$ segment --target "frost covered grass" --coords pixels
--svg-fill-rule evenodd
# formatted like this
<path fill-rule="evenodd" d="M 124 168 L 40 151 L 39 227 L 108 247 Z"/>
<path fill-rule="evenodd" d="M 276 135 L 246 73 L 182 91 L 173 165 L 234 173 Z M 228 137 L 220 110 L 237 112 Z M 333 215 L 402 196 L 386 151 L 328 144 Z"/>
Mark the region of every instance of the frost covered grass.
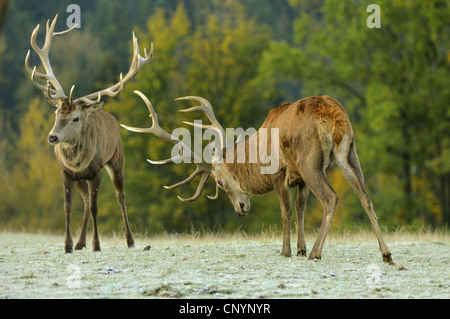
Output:
<path fill-rule="evenodd" d="M 64 254 L 63 236 L 2 232 L 0 236 L 0 298 L 450 298 L 450 242 L 447 234 L 435 233 L 418 235 L 397 233 L 385 235 L 385 239 L 392 253 L 395 265 L 383 264 L 374 233 L 330 235 L 325 243 L 322 260 L 312 261 L 296 256 L 290 258 L 280 257 L 281 236 L 273 235 L 248 236 L 242 233 L 233 235 L 216 234 L 167 235 L 152 237 L 136 236 L 136 249 L 127 249 L 124 238 L 100 236 L 102 252 L 92 252 L 89 243 L 83 251 L 75 251 L 71 254 Z M 308 250 L 312 247 L 315 237 L 307 236 Z M 293 253 L 297 244 L 292 240 Z"/>

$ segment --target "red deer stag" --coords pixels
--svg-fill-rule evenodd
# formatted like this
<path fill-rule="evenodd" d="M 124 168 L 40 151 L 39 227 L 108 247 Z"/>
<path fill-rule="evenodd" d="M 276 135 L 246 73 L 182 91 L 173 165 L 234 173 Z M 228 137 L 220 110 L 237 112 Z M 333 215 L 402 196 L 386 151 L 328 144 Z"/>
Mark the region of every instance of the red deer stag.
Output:
<path fill-rule="evenodd" d="M 157 115 L 149 101 L 142 93 L 135 91 L 146 103 L 153 121 L 152 128 L 138 128 L 121 125 L 129 130 L 144 133 L 151 133 L 177 145 L 180 151 L 179 155 L 168 160 L 150 163 L 159 164 L 178 161 L 184 158 L 192 158 L 198 167 L 193 174 L 183 181 L 167 188 L 174 188 L 192 181 L 195 176 L 201 174 L 200 183 L 194 196 L 187 199 L 178 197 L 185 202 L 196 200 L 200 196 L 209 176 L 213 177 L 217 184 L 216 195 L 209 199 L 216 199 L 220 188 L 227 193 L 237 214 L 241 216 L 246 215 L 250 208 L 250 199 L 252 195 L 261 195 L 275 190 L 279 198 L 283 225 L 283 239 L 282 256 L 291 256 L 290 235 L 291 211 L 291 187 L 299 187 L 295 205 L 298 221 L 298 234 L 297 255 L 306 256 L 306 246 L 304 234 L 304 209 L 310 189 L 323 204 L 323 219 L 316 241 L 308 259 L 320 259 L 325 239 L 330 227 L 338 202 L 338 197 L 326 178 L 326 172 L 334 163 L 338 166 L 357 194 L 370 220 L 378 241 L 383 261 L 392 263 L 391 253 L 383 240 L 371 200 L 364 187 L 363 175 L 356 150 L 354 134 L 346 111 L 338 101 L 327 96 L 305 98 L 293 103 L 285 103 L 271 110 L 261 127 L 257 132 L 244 140 L 225 146 L 226 137 L 224 129 L 216 119 L 211 104 L 204 98 L 192 96 L 184 97 L 176 100 L 195 100 L 202 104 L 182 111 L 203 111 L 212 124 L 208 125 L 185 123 L 206 128 L 212 128 L 218 132 L 220 148 L 212 147 L 212 162 L 211 166 L 202 161 L 197 154 L 191 151 L 179 139 L 163 130 L 159 125 Z M 260 158 L 255 161 L 251 161 L 251 145 L 256 138 L 260 140 L 260 146 L 265 146 L 278 156 L 278 164 L 275 170 L 269 173 L 261 173 L 268 159 Z M 239 161 L 238 157 L 243 147 L 245 151 L 245 161 Z M 269 145 L 275 145 L 275 149 L 269 147 Z"/>
<path fill-rule="evenodd" d="M 134 247 L 133 236 L 129 226 L 124 191 L 124 154 L 120 134 L 120 129 L 114 116 L 102 110 L 103 104 L 102 97 L 107 96 L 113 97 L 118 95 L 129 80 L 135 76 L 140 69 L 151 60 L 153 52 L 153 44 L 149 55 L 146 51 L 143 59 L 140 55 L 137 40 L 133 32 L 133 56 L 130 69 L 124 78 L 120 73 L 120 81 L 109 88 L 75 99 L 73 95 L 73 85 L 68 98 L 54 74 L 49 59 L 49 52 L 53 37 L 65 34 L 71 31 L 75 26 L 62 32 L 54 32 L 57 14 L 51 24 L 47 20 L 45 42 L 41 49 L 36 42 L 39 25 L 33 31 L 31 37 L 31 46 L 38 55 L 46 73 L 36 72 L 36 66 L 31 68 L 29 64 L 30 49 L 25 60 L 25 68 L 31 75 L 31 80 L 34 85 L 43 92 L 50 104 L 56 107 L 56 117 L 54 125 L 48 136 L 48 142 L 53 145 L 55 154 L 61 168 L 62 179 L 64 190 L 64 206 L 66 234 L 65 239 L 65 253 L 72 253 L 73 245 L 70 229 L 70 220 L 74 183 L 84 201 L 84 215 L 80 237 L 75 249 L 79 250 L 86 246 L 86 230 L 89 219 L 89 212 L 93 223 L 93 251 L 100 251 L 97 223 L 97 199 L 100 183 L 100 170 L 105 167 L 112 180 L 123 217 L 128 247 Z M 46 81 L 46 85 L 39 83 L 38 79 Z"/>

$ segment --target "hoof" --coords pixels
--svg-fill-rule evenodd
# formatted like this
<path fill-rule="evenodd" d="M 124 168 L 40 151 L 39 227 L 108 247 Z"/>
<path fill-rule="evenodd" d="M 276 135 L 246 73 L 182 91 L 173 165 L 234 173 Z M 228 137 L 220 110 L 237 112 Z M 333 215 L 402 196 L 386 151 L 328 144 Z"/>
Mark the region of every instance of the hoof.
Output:
<path fill-rule="evenodd" d="M 321 260 L 321 256 L 319 255 L 313 254 L 311 253 L 308 258 L 310 260 Z"/>
<path fill-rule="evenodd" d="M 77 246 L 76 244 L 75 250 L 82 250 L 85 246 L 86 248 L 86 244 L 84 243 L 85 244 L 81 243 L 77 243 Z"/>
<path fill-rule="evenodd" d="M 306 256 L 307 252 L 306 249 L 298 249 L 297 252 L 297 256 L 307 257 Z"/>
<path fill-rule="evenodd" d="M 385 262 L 389 264 L 393 265 L 395 264 L 392 259 L 391 254 L 392 253 L 388 253 L 386 254 L 382 254 L 383 260 L 383 262 Z"/>

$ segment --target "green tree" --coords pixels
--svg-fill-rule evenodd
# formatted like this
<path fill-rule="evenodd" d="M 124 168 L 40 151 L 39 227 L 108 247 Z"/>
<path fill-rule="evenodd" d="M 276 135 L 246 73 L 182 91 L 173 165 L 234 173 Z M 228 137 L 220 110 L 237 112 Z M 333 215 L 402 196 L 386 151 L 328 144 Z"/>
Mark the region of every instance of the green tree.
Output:
<path fill-rule="evenodd" d="M 54 158 L 53 150 L 47 142 L 47 134 L 52 125 L 51 115 L 51 109 L 43 99 L 33 99 L 30 103 L 28 112 L 23 117 L 20 127 L 22 133 L 16 146 L 15 163 L 14 168 L 3 170 L 3 181 L 0 185 L 2 192 L 1 210 L 3 214 L 9 215 L 9 226 L 16 228 L 26 228 L 35 230 L 40 227 L 51 229 L 63 228 L 64 222 L 62 204 L 62 194 L 61 180 L 59 172 L 59 166 Z M 61 214 L 55 214 L 58 210 Z"/>
<path fill-rule="evenodd" d="M 130 92 L 137 88 L 147 95 L 159 116 L 160 123 L 169 133 L 182 124 L 182 120 L 191 120 L 190 115 L 178 114 L 178 110 L 187 106 L 173 100 L 177 97 L 188 95 L 198 95 L 209 99 L 215 106 L 216 114 L 226 127 L 245 126 L 255 120 L 252 112 L 261 106 L 262 100 L 258 90 L 251 86 L 252 78 L 256 76 L 258 63 L 262 53 L 269 43 L 270 33 L 266 27 L 257 26 L 254 20 L 246 20 L 238 3 L 233 1 L 222 4 L 227 10 L 219 10 L 220 14 L 211 12 L 206 15 L 205 23 L 197 25 L 194 31 L 183 4 L 178 6 L 172 14 L 161 8 L 149 18 L 146 30 L 136 30 L 141 38 L 154 43 L 155 51 L 153 61 L 137 75 L 138 81 L 129 84 L 119 99 L 110 102 L 106 107 L 116 113 L 120 123 L 144 127 L 149 126 L 148 112 L 140 98 Z M 133 165 L 132 169 L 126 169 L 130 219 L 140 220 L 150 230 L 173 229 L 179 231 L 189 230 L 191 226 L 213 228 L 218 225 L 231 228 L 237 225 L 237 219 L 228 220 L 233 210 L 226 196 L 222 195 L 220 200 L 213 202 L 206 199 L 206 194 L 214 194 L 215 186 L 210 181 L 203 196 L 194 203 L 181 203 L 175 195 L 186 196 L 195 192 L 198 182 L 197 178 L 190 184 L 171 191 L 166 190 L 161 186 L 173 184 L 187 177 L 195 169 L 193 164 L 170 164 L 158 166 L 148 164 L 145 159 L 161 159 L 170 157 L 172 144 L 149 135 L 124 132 L 123 136 L 127 157 L 127 165 Z M 255 218 L 248 221 L 249 226 L 259 220 Z M 149 43 L 143 40 L 141 46 L 149 47 Z M 200 118 L 203 114 L 194 114 L 194 118 Z"/>
<path fill-rule="evenodd" d="M 377 1 L 381 9 L 381 29 L 369 29 L 366 24 L 368 1 L 358 2 L 329 0 L 315 3 L 320 5 L 314 6 L 309 2 L 292 0 L 291 4 L 301 12 L 300 17 L 294 23 L 294 45 L 290 49 L 284 44 L 273 45 L 267 55 L 273 57 L 280 53 L 274 49 L 283 46 L 287 56 L 298 55 L 299 63 L 291 69 L 280 69 L 290 78 L 294 72 L 303 83 L 302 92 L 304 96 L 322 94 L 333 95 L 343 102 L 348 111 L 355 130 L 360 157 L 366 177 L 366 182 L 379 215 L 386 220 L 397 224 L 449 222 L 448 216 L 448 156 L 449 116 L 448 107 L 449 93 L 449 35 L 446 25 L 449 18 L 448 1 Z M 355 204 L 350 202 L 344 209 L 352 211 Z M 273 58 L 265 61 L 273 62 L 278 60 Z"/>

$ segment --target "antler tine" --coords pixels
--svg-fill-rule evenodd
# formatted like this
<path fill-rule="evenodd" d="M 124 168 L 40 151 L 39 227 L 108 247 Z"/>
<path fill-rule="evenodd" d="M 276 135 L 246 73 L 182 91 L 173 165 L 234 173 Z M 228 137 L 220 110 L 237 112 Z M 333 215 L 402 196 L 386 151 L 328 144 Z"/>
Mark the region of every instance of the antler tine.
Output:
<path fill-rule="evenodd" d="M 224 130 L 222 126 L 216 118 L 210 102 L 204 98 L 196 96 L 184 96 L 186 97 L 181 97 L 174 99 L 177 100 L 194 100 L 199 102 L 202 104 L 199 106 L 195 106 L 187 109 L 181 110 L 179 111 L 182 112 L 200 111 L 204 112 L 213 125 L 219 129 L 224 132 Z"/>
<path fill-rule="evenodd" d="M 163 164 L 176 161 L 174 160 L 181 160 L 185 158 L 192 157 L 195 161 L 199 161 L 198 157 L 195 153 L 191 152 L 191 154 L 183 154 L 183 148 L 188 149 L 186 145 L 176 137 L 172 135 L 167 132 L 159 125 L 158 116 L 149 100 L 141 91 L 135 90 L 134 93 L 140 96 L 146 105 L 149 111 L 149 117 L 152 118 L 152 126 L 149 128 L 141 128 L 133 127 L 122 124 L 120 125 L 130 131 L 142 133 L 148 133 L 164 139 L 173 143 L 179 147 L 182 146 L 180 150 L 181 154 L 176 157 L 167 160 L 159 161 L 155 161 L 147 160 L 153 164 Z"/>
<path fill-rule="evenodd" d="M 211 173 L 204 172 L 201 176 L 201 179 L 197 188 L 196 192 L 192 197 L 188 198 L 183 198 L 179 196 L 177 196 L 178 198 L 179 199 L 184 202 L 191 202 L 197 200 L 200 196 L 202 192 Z"/>
<path fill-rule="evenodd" d="M 39 89 L 42 91 L 46 92 L 48 90 L 47 86 L 43 85 L 42 85 L 35 80 L 35 75 L 37 71 L 36 70 L 36 66 L 34 66 L 31 70 L 31 67 L 29 65 L 29 58 L 30 50 L 28 50 L 28 51 L 25 62 L 26 64 L 27 72 L 28 70 L 31 75 L 31 80 L 34 85 Z M 51 89 L 52 90 L 56 92 L 55 90 Z"/>
<path fill-rule="evenodd" d="M 135 89 L 134 93 L 138 95 L 139 95 L 146 105 L 149 111 L 149 117 L 152 118 L 152 126 L 149 128 L 141 128 L 133 127 L 122 124 L 120 125 L 123 127 L 127 129 L 128 130 L 141 133 L 150 133 L 167 140 L 172 141 L 172 136 L 160 127 L 157 114 L 148 98 L 141 92 Z"/>
<path fill-rule="evenodd" d="M 172 162 L 177 162 L 177 163 L 186 158 L 192 158 L 197 167 L 196 169 L 187 179 L 170 186 L 163 186 L 167 189 L 172 189 L 191 182 L 197 175 L 201 174 L 201 179 L 194 196 L 186 199 L 178 196 L 179 199 L 185 202 L 196 200 L 201 194 L 211 173 L 211 167 L 201 161 L 201 158 L 196 153 L 192 151 L 181 141 L 176 137 L 170 134 L 160 127 L 158 120 L 158 117 L 151 103 L 148 99 L 142 92 L 135 90 L 134 93 L 140 96 L 144 102 L 146 104 L 152 119 L 152 126 L 149 128 L 141 128 L 133 127 L 122 124 L 120 125 L 128 130 L 141 133 L 149 133 L 171 142 L 179 148 L 180 153 L 176 156 L 166 160 L 156 161 L 146 160 L 153 164 L 164 164 Z"/>
<path fill-rule="evenodd" d="M 69 99 L 69 100 L 70 105 L 73 101 L 73 93 L 75 86 L 76 85 L 72 85 L 71 90 L 70 88 Z"/>
<path fill-rule="evenodd" d="M 222 126 L 216 118 L 212 107 L 209 101 L 204 98 L 196 96 L 184 96 L 186 97 L 181 97 L 174 100 L 194 100 L 200 102 L 201 106 L 196 106 L 186 109 L 180 110 L 180 112 L 184 112 L 201 111 L 207 116 L 211 123 L 210 125 L 200 124 L 184 121 L 182 123 L 188 124 L 195 127 L 209 128 L 213 128 L 219 133 L 221 149 L 225 147 L 225 143 L 226 139 L 225 131 Z"/>
<path fill-rule="evenodd" d="M 58 15 L 57 13 L 49 26 L 50 20 L 47 20 L 46 27 L 46 33 L 44 45 L 40 48 L 37 44 L 37 36 L 40 25 L 38 24 L 33 31 L 30 39 L 30 43 L 33 49 L 38 55 L 44 68 L 45 68 L 46 74 L 36 71 L 36 67 L 31 68 L 29 62 L 30 50 L 28 50 L 25 60 L 25 68 L 31 75 L 31 79 L 34 85 L 39 89 L 47 93 L 49 99 L 67 98 L 64 91 L 53 72 L 49 57 L 49 53 L 53 37 L 65 34 L 73 30 L 76 26 L 76 25 L 64 31 L 58 32 L 54 32 L 54 31 Z M 55 87 L 49 89 L 45 86 L 37 82 L 36 77 L 51 83 Z"/>
<path fill-rule="evenodd" d="M 170 186 L 164 186 L 164 188 L 168 189 L 172 189 L 188 183 L 192 181 L 197 175 L 202 173 L 206 173 L 203 169 L 202 167 L 197 167 L 197 169 L 187 178 L 186 179 L 175 184 Z"/>
<path fill-rule="evenodd" d="M 213 200 L 217 200 L 219 196 L 220 189 L 218 185 L 216 183 L 216 192 L 214 196 L 208 196 L 210 195 L 206 196 L 209 198 L 207 199 Z"/>
<path fill-rule="evenodd" d="M 75 100 L 74 103 L 77 103 L 84 102 L 85 105 L 92 105 L 100 103 L 102 96 L 108 96 L 113 97 L 119 95 L 123 89 L 124 83 L 122 73 L 120 73 L 120 77 L 119 82 L 115 85 L 111 87 L 87 96 L 81 97 Z M 93 99 L 95 94 L 97 95 L 95 100 Z"/>
<path fill-rule="evenodd" d="M 116 96 L 121 93 L 125 84 L 129 81 L 152 59 L 153 55 L 153 44 L 152 42 L 150 51 L 149 55 L 144 47 L 144 57 L 140 56 L 138 41 L 133 30 L 132 36 L 133 50 L 133 55 L 131 63 L 129 70 L 125 76 L 120 75 L 120 81 L 112 86 L 108 88 L 82 97 L 75 100 L 74 103 L 83 103 L 86 105 L 92 105 L 100 102 L 101 97 L 106 95 L 112 97 Z"/>

